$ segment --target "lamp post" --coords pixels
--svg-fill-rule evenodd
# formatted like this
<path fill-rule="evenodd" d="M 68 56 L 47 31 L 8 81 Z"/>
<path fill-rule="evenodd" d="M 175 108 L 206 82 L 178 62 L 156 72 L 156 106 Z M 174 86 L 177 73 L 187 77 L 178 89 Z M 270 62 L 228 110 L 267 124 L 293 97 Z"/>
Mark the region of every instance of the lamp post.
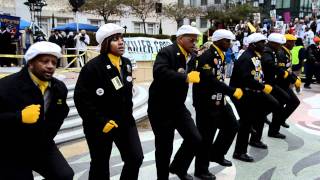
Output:
<path fill-rule="evenodd" d="M 27 0 L 27 1 L 23 3 L 30 8 L 29 9 L 31 17 L 31 21 L 34 23 L 37 16 L 38 18 L 38 24 L 40 28 L 41 26 L 41 16 L 42 8 L 45 6 L 47 6 L 47 4 L 45 0 Z"/>

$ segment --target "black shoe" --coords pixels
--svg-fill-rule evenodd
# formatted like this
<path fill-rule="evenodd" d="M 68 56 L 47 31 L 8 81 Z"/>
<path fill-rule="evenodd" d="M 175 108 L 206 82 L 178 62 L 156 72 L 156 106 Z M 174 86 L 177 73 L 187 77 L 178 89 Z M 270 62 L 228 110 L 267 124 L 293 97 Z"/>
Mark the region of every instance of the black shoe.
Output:
<path fill-rule="evenodd" d="M 285 135 L 278 132 L 276 133 L 268 133 L 269 138 L 270 137 L 282 139 L 285 139 L 287 137 Z"/>
<path fill-rule="evenodd" d="M 256 142 L 251 141 L 253 142 L 250 141 L 249 144 L 250 145 L 254 147 L 263 149 L 267 149 L 269 147 L 264 143 L 260 141 Z"/>
<path fill-rule="evenodd" d="M 173 168 L 170 167 L 169 172 L 178 176 L 180 180 L 193 180 L 193 178 L 190 174 L 186 173 L 180 173 L 176 172 Z"/>
<path fill-rule="evenodd" d="M 282 127 L 289 128 L 291 126 L 285 122 L 282 124 L 281 125 Z"/>
<path fill-rule="evenodd" d="M 225 166 L 229 167 L 232 166 L 232 162 L 228 160 L 227 161 L 224 157 L 222 158 L 211 158 L 210 160 L 211 162 L 215 162 L 221 165 L 221 166 Z"/>
<path fill-rule="evenodd" d="M 304 86 L 305 89 L 313 89 L 309 86 Z"/>
<path fill-rule="evenodd" d="M 194 173 L 194 176 L 202 180 L 215 180 L 216 178 L 216 176 L 209 172 L 205 173 Z"/>
<path fill-rule="evenodd" d="M 245 153 L 243 154 L 234 153 L 233 156 L 234 159 L 236 159 L 246 162 L 253 162 L 254 161 L 253 157 L 252 157 Z"/>

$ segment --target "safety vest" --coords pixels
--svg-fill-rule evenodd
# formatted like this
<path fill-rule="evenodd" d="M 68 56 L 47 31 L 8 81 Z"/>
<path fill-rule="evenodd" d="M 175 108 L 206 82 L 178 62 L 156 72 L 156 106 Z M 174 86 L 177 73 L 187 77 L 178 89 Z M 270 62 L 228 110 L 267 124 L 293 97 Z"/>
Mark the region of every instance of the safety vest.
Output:
<path fill-rule="evenodd" d="M 296 46 L 291 50 L 292 56 L 292 65 L 296 65 L 299 64 L 299 52 L 302 47 L 303 49 L 303 46 Z"/>

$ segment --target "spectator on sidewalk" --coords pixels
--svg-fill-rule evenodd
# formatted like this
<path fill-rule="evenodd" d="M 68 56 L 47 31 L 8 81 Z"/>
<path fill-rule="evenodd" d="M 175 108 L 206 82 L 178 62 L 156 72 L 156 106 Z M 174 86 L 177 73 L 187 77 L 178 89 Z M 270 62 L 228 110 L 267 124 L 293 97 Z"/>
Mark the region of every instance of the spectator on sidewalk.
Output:
<path fill-rule="evenodd" d="M 81 55 L 87 51 L 87 47 L 90 43 L 90 37 L 87 35 L 85 30 L 81 30 L 79 34 L 74 37 L 74 38 L 76 41 L 76 47 L 79 52 L 80 56 Z M 85 53 L 82 57 L 83 61 L 83 63 L 86 63 L 86 55 Z"/>
<path fill-rule="evenodd" d="M 56 67 L 57 59 L 61 57 L 61 48 L 55 44 L 48 42 L 39 42 L 31 46 L 26 53 L 24 57 L 28 64 L 19 72 L 6 77 L 0 80 L 0 142 L 1 140 L 0 157 L 1 161 L 0 166 L 0 179 L 21 180 L 28 180 L 33 179 L 33 170 L 42 175 L 45 179 L 64 180 L 72 180 L 74 173 L 73 171 L 55 144 L 54 139 L 69 111 L 69 107 L 66 103 L 67 89 L 64 83 L 53 77 Z"/>

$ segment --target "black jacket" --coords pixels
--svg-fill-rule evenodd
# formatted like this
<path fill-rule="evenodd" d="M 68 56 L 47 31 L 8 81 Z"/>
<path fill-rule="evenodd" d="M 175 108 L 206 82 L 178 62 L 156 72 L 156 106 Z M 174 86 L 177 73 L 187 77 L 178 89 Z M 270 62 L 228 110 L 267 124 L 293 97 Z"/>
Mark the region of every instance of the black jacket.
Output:
<path fill-rule="evenodd" d="M 250 50 L 252 49 L 247 49 L 239 58 L 234 64 L 232 75 L 230 79 L 230 83 L 229 83 L 231 87 L 237 87 L 246 90 L 262 91 L 264 89 L 263 78 L 263 73 L 261 65 L 260 57 L 257 56 L 254 51 Z"/>
<path fill-rule="evenodd" d="M 289 74 L 287 78 L 284 78 L 284 76 L 281 76 L 276 78 L 276 83 L 281 87 L 285 87 L 287 88 L 291 85 L 289 84 L 294 84 L 297 79 L 297 76 L 293 73 L 292 72 L 292 55 L 284 49 L 284 47 L 282 47 L 282 48 L 279 52 L 279 59 L 277 64 L 278 68 L 282 70 L 283 71 L 287 71 Z"/>
<path fill-rule="evenodd" d="M 186 59 L 178 47 L 177 42 L 160 50 L 156 58 L 153 68 L 153 81 L 149 89 L 149 95 L 148 108 L 154 110 L 159 109 L 165 109 L 168 111 L 174 111 L 177 109 L 185 107 L 185 102 L 189 86 L 189 85 L 186 81 L 188 73 L 192 67 L 187 65 Z M 195 57 L 192 58 L 189 63 L 193 62 Z"/>
<path fill-rule="evenodd" d="M 204 107 L 212 109 L 212 107 L 224 105 L 224 95 L 232 96 L 235 90 L 236 89 L 230 87 L 224 83 L 225 69 L 225 63 L 220 56 L 214 46 L 210 46 L 210 48 L 202 54 L 199 58 L 198 62 L 197 69 L 200 73 L 200 83 L 193 85 L 193 103 L 195 107 Z"/>
<path fill-rule="evenodd" d="M 25 67 L 19 72 L 4 78 L 0 80 L 0 140 L 2 145 L 1 149 L 9 150 L 10 152 L 17 148 L 29 152 L 35 149 L 41 151 L 54 145 L 54 138 L 68 114 L 69 108 L 66 103 L 67 89 L 64 83 L 54 78 L 51 81 L 50 91 L 51 101 L 46 113 L 44 113 L 44 102 L 42 94 L 39 89 L 31 79 L 27 68 Z M 27 106 L 32 105 L 33 104 L 41 104 L 41 111 L 39 119 L 35 124 L 26 124 L 22 123 L 21 111 Z"/>
<path fill-rule="evenodd" d="M 109 120 L 113 120 L 118 124 L 120 129 L 130 126 L 135 126 L 135 121 L 132 114 L 133 103 L 132 100 L 132 66 L 129 59 L 121 57 L 121 76 L 117 69 L 113 65 L 107 55 L 108 54 L 101 54 L 88 62 L 81 70 L 74 92 L 74 101 L 79 114 L 83 120 L 84 133 L 103 133 L 102 131 L 105 125 Z M 118 78 L 123 86 L 117 91 L 111 80 L 115 78 Z"/>
<path fill-rule="evenodd" d="M 307 49 L 307 59 L 306 63 L 311 64 L 316 63 L 314 62 L 319 62 L 320 64 L 320 48 L 315 45 L 316 44 L 311 44 Z"/>

